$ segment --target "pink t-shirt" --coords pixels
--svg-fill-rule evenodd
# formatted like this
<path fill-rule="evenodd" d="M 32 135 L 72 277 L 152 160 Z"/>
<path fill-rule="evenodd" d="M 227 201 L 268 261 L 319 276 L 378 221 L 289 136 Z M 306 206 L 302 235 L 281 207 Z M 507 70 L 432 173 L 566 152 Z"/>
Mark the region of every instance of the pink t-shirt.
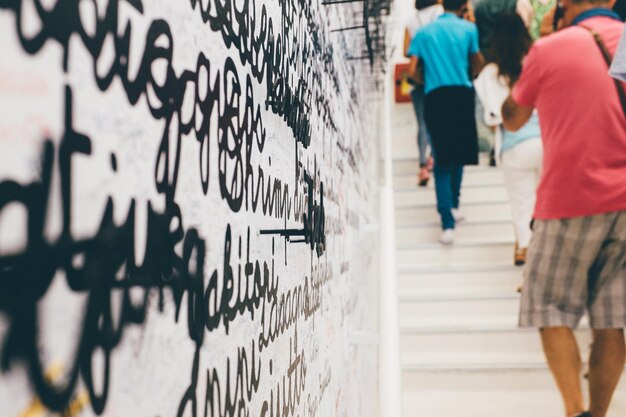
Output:
<path fill-rule="evenodd" d="M 521 77 L 513 90 L 513 98 L 518 104 L 538 108 L 544 146 L 544 171 L 537 193 L 535 219 L 548 219 L 570 218 L 626 210 L 626 118 L 623 113 L 614 81 L 608 74 L 608 66 L 589 31 L 581 27 L 573 26 L 543 39 L 534 45 L 526 59 Z M 598 32 L 613 54 L 616 49 L 625 24 L 607 17 L 593 17 L 580 23 Z"/>

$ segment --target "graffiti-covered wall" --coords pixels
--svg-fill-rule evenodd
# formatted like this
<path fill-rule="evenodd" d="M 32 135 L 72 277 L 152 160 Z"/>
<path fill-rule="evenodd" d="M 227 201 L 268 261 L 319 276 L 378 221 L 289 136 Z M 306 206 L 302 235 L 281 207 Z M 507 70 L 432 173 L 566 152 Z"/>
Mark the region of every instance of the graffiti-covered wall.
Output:
<path fill-rule="evenodd" d="M 372 78 L 378 70 L 371 63 L 373 35 L 360 39 L 350 27 L 363 25 L 363 4 L 297 0 L 0 0 L 0 416 L 211 416 L 310 417 L 378 415 L 378 347 L 365 336 L 378 333 L 378 101 Z"/>

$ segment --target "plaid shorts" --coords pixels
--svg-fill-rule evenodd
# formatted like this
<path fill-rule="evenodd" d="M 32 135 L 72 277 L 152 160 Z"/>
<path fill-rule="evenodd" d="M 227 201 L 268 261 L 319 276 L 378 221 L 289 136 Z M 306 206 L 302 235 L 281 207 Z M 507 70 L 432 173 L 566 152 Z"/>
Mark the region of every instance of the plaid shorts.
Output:
<path fill-rule="evenodd" d="M 626 211 L 622 211 L 579 218 L 535 221 L 533 237 L 528 251 L 520 313 L 520 327 L 565 327 L 576 328 L 584 314 L 588 311 L 591 327 L 597 329 L 626 328 Z"/>

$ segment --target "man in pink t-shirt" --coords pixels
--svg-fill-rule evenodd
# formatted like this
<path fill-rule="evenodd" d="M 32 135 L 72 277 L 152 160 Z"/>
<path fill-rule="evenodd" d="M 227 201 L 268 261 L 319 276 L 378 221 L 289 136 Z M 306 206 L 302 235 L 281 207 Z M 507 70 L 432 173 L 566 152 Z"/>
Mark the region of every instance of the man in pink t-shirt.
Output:
<path fill-rule="evenodd" d="M 611 10 L 615 0 L 562 0 L 565 29 L 537 42 L 525 60 L 522 75 L 502 109 L 505 128 L 518 130 L 530 117 L 535 108 L 539 111 L 544 147 L 544 172 L 538 189 L 533 239 L 529 249 L 520 314 L 520 326 L 540 328 L 545 354 L 564 400 L 567 416 L 605 417 L 611 397 L 623 371 L 626 355 L 623 330 L 626 325 L 626 120 L 615 82 L 608 74 L 609 66 L 593 36 L 597 36 L 612 55 L 616 50 L 624 25 Z M 587 311 L 594 336 L 589 373 L 590 395 L 590 415 L 585 409 L 580 380 L 581 366 L 580 355 L 573 332 Z"/>

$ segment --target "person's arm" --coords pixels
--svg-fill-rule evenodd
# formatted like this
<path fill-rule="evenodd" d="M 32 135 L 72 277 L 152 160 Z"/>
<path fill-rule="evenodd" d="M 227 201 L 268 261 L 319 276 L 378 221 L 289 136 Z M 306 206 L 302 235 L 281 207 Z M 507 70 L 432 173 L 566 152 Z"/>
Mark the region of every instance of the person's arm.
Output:
<path fill-rule="evenodd" d="M 470 57 L 470 61 L 472 72 L 473 77 L 476 78 L 481 72 L 485 66 L 485 60 L 482 54 L 483 53 L 477 52 L 479 53 L 472 54 Z"/>
<path fill-rule="evenodd" d="M 531 117 L 542 90 L 541 86 L 543 85 L 542 78 L 541 52 L 538 44 L 534 44 L 524 61 L 521 75 L 519 79 L 512 88 L 512 92 L 503 105 L 502 110 L 503 126 L 510 131 L 517 131 L 527 123 Z"/>
<path fill-rule="evenodd" d="M 470 36 L 469 53 L 471 72 L 474 79 L 478 76 L 485 66 L 485 59 L 480 51 L 479 40 L 479 34 L 477 26 L 472 23 L 473 29 Z"/>
<path fill-rule="evenodd" d="M 407 55 L 410 59 L 409 70 L 409 76 L 415 81 L 419 82 L 418 78 L 418 68 L 420 52 L 419 30 L 415 35 L 410 41 L 409 46 L 407 49 Z"/>
<path fill-rule="evenodd" d="M 408 53 L 411 42 L 411 38 L 408 29 L 405 29 L 404 44 L 404 53 L 405 57 L 409 57 L 409 55 Z"/>
<path fill-rule="evenodd" d="M 514 132 L 522 128 L 530 119 L 534 110 L 533 107 L 524 106 L 517 103 L 512 96 L 509 96 L 502 106 L 502 111 L 503 126 L 509 131 Z"/>
<path fill-rule="evenodd" d="M 420 82 L 418 75 L 418 70 L 419 58 L 416 56 L 411 56 L 410 58 L 409 71 L 409 75 L 414 81 L 419 82 Z"/>
<path fill-rule="evenodd" d="M 534 16 L 535 11 L 530 0 L 518 0 L 516 4 L 516 12 L 522 19 L 527 28 L 530 28 L 532 20 Z"/>

